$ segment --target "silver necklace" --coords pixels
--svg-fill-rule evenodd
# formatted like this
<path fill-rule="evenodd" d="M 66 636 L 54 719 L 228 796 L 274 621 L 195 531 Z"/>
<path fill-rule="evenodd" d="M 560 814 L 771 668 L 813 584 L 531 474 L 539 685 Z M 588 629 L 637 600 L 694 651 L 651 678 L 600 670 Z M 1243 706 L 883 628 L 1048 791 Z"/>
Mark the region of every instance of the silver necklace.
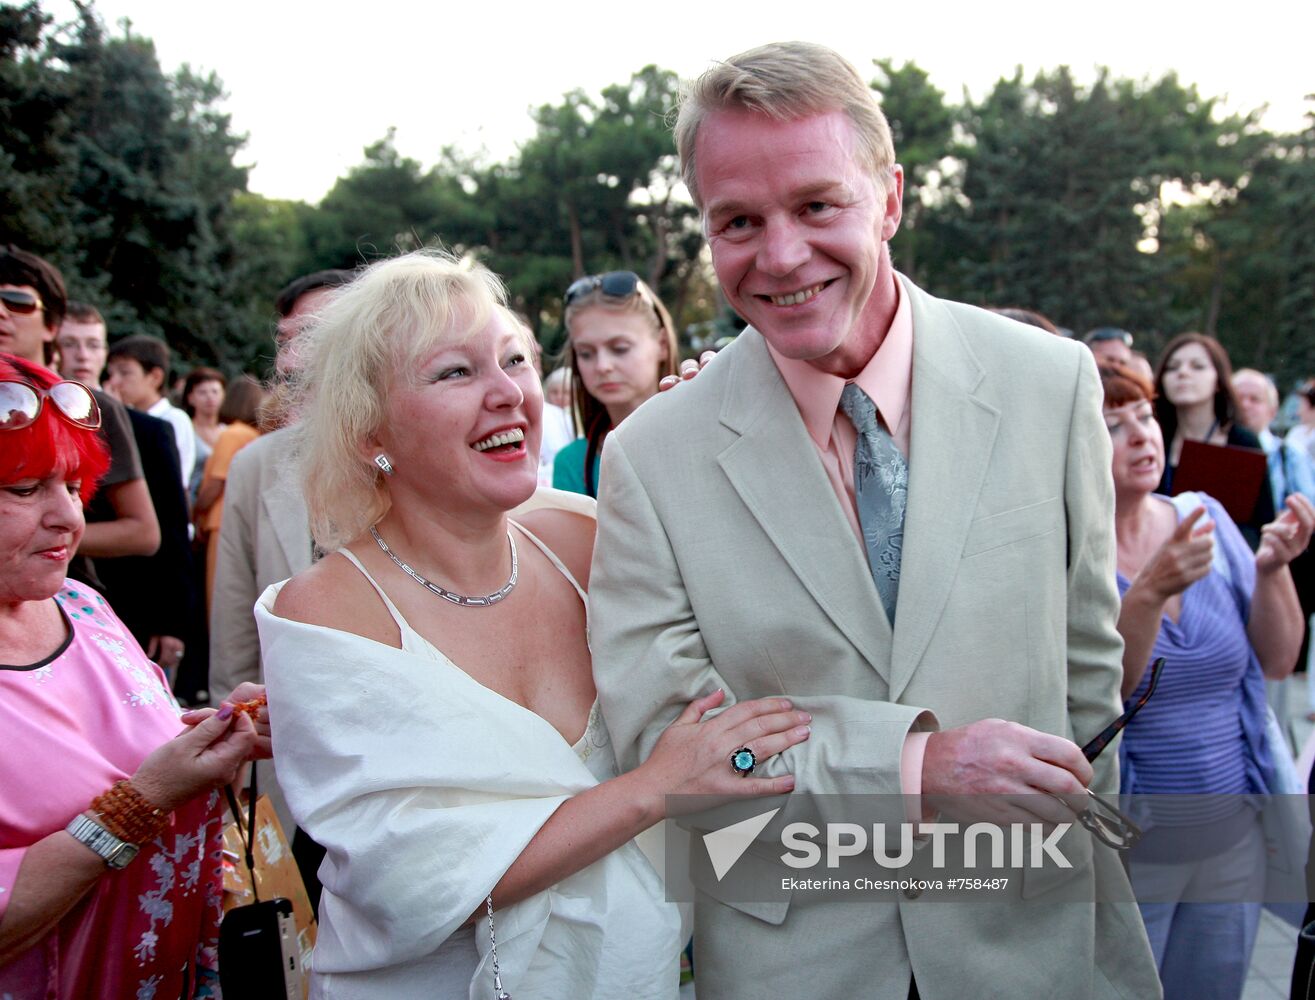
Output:
<path fill-rule="evenodd" d="M 451 603 L 466 607 L 486 607 L 498 603 L 508 596 L 517 584 L 518 578 L 518 557 L 514 538 L 509 528 L 507 535 L 511 556 L 511 573 L 508 582 L 495 593 L 482 597 L 470 597 L 447 590 L 423 577 L 397 556 L 389 547 L 378 533 L 376 526 L 371 525 L 370 533 L 380 548 L 392 561 L 400 569 L 414 580 L 439 597 Z"/>

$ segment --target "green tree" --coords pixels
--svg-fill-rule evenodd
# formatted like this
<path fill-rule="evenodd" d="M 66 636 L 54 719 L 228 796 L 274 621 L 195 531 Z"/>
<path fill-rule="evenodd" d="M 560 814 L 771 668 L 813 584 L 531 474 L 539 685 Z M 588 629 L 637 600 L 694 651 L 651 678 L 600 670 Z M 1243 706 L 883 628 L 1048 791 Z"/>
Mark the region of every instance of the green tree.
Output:
<path fill-rule="evenodd" d="M 11 113 L 5 144 L 7 192 L 26 196 L 3 218 L 6 238 L 53 259 L 65 272 L 72 295 L 95 302 L 107 316 L 112 336 L 144 332 L 165 338 L 185 360 L 221 361 L 233 366 L 247 355 L 252 332 L 244 326 L 243 288 L 233 281 L 234 262 L 240 255 L 232 237 L 230 213 L 234 197 L 245 189 L 246 171 L 233 161 L 244 140 L 232 133 L 228 116 L 218 109 L 224 93 L 217 77 L 196 75 L 185 67 L 171 78 L 162 72 L 152 43 L 123 26 L 121 34 L 109 37 L 92 6 L 78 3 L 76 21 L 57 28 L 30 3 L 23 8 L 1 7 L 0 98 Z M 26 205 L 42 205 L 45 219 L 36 216 Z"/>
<path fill-rule="evenodd" d="M 941 184 L 954 143 L 955 109 L 945 103 L 945 94 L 932 84 L 926 72 L 910 61 L 898 67 L 889 59 L 878 59 L 874 61 L 879 76 L 870 84 L 877 93 L 890 126 L 897 160 L 904 168 L 904 187 L 900 233 L 895 243 L 899 268 L 917 283 L 925 284 L 930 280 L 923 267 L 924 251 L 931 238 L 922 228 L 923 217 L 945 196 Z"/>
<path fill-rule="evenodd" d="M 1182 260 L 1166 242 L 1164 193 L 1172 186 L 1194 200 L 1225 200 L 1235 191 L 1261 139 L 1250 116 L 1218 117 L 1215 103 L 1170 75 L 1152 83 L 1113 79 L 1103 70 L 1089 87 L 1079 86 L 1065 67 L 1024 82 L 1021 70 L 1000 81 L 981 102 L 967 102 L 962 112 L 961 179 L 958 197 L 948 200 L 935 225 L 940 267 L 932 273 L 933 286 L 970 302 L 1033 307 L 1080 333 L 1095 325 L 1112 324 L 1155 335 L 1182 327 L 1173 282 L 1181 276 Z"/>

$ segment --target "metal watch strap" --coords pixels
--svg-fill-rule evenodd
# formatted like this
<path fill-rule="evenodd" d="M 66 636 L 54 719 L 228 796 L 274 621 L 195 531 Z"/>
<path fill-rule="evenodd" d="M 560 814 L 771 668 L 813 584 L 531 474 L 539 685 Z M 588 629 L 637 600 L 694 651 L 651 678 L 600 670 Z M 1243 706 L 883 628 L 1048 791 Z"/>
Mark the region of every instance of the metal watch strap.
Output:
<path fill-rule="evenodd" d="M 125 868 L 136 856 L 140 847 L 122 840 L 86 814 L 79 814 L 64 828 L 72 837 L 101 857 L 107 866 L 115 870 Z"/>

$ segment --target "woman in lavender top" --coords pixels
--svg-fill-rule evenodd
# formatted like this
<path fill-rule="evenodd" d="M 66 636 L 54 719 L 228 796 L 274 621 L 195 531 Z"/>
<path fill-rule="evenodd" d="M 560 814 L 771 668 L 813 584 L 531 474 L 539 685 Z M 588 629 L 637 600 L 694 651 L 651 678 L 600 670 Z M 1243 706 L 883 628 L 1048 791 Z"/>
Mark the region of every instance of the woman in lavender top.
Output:
<path fill-rule="evenodd" d="M 1211 796 L 1187 800 L 1157 799 L 1152 821 L 1160 835 L 1173 828 L 1180 851 L 1171 866 L 1133 857 L 1130 870 L 1141 908 L 1167 997 L 1240 997 L 1261 910 L 1258 902 L 1198 902 L 1205 879 L 1231 899 L 1261 898 L 1248 890 L 1264 872 L 1264 844 L 1258 816 L 1247 794 L 1271 791 L 1274 765 L 1265 743 L 1265 677 L 1280 678 L 1292 671 L 1301 642 L 1302 616 L 1287 564 L 1308 545 L 1315 525 L 1315 508 L 1300 494 L 1288 499 L 1285 512 L 1264 528 L 1254 557 L 1232 520 L 1214 499 L 1200 494 L 1156 495 L 1165 460 L 1164 440 L 1153 411 L 1153 389 L 1140 376 L 1120 367 L 1103 369 L 1105 420 L 1112 440 L 1119 586 L 1123 599 L 1118 627 L 1125 640 L 1123 696 L 1134 701 L 1150 682 L 1146 667 L 1155 656 L 1167 659 L 1156 694 L 1125 730 L 1121 752 L 1122 792 Z M 1195 845 L 1197 857 L 1183 857 L 1182 844 Z"/>

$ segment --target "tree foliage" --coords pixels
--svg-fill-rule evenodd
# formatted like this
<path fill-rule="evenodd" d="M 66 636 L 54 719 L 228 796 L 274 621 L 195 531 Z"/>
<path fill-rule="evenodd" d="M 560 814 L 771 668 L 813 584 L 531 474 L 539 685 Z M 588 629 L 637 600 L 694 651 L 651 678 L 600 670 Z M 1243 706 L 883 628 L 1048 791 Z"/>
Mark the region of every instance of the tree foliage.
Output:
<path fill-rule="evenodd" d="M 248 360 L 250 338 L 243 322 L 243 289 L 234 282 L 234 262 L 242 255 L 233 238 L 232 214 L 235 197 L 245 189 L 247 172 L 233 161 L 244 140 L 231 132 L 229 116 L 219 109 L 224 95 L 217 77 L 197 75 L 185 67 L 171 77 L 162 72 L 152 43 L 124 26 L 121 34 L 109 35 L 91 6 L 79 5 L 76 22 L 58 27 L 31 2 L 21 7 L 0 6 L 0 80 L 6 166 L 0 222 L 6 239 L 50 258 L 63 268 L 72 296 L 92 300 L 106 316 L 113 336 L 144 332 L 165 338 L 184 358 L 222 361 L 234 366 Z"/>
<path fill-rule="evenodd" d="M 57 25 L 30 2 L 0 6 L 0 236 L 45 254 L 65 269 L 74 295 L 93 299 L 110 318 L 112 336 L 145 331 L 167 338 L 185 359 L 245 365 L 268 353 L 271 299 L 285 281 L 316 268 L 344 267 L 433 242 L 478 255 L 505 278 L 514 302 L 550 349 L 559 342 L 562 291 L 581 274 L 623 268 L 637 271 L 659 290 L 681 327 L 714 336 L 737 328 L 716 289 L 695 211 L 680 183 L 668 122 L 679 92 L 675 75 L 652 64 L 596 95 L 577 90 L 529 112 L 534 131 L 513 156 L 496 163 L 442 147 L 429 165 L 400 153 L 392 129 L 383 134 L 317 204 L 272 200 L 249 192 L 218 79 L 187 70 L 164 74 L 150 42 L 126 26 L 111 36 L 88 4 L 69 25 Z M 1004 76 L 981 99 L 950 100 L 915 63 L 878 59 L 872 83 L 886 110 L 905 177 L 902 226 L 892 245 L 897 266 L 937 293 L 984 305 L 1021 305 L 1037 309 L 1080 334 L 1094 325 L 1125 325 L 1149 351 L 1183 328 L 1218 334 L 1239 364 L 1254 364 L 1290 380 L 1315 368 L 1315 110 L 1299 135 L 1274 135 L 1261 128 L 1257 115 L 1223 114 L 1218 101 L 1170 73 L 1157 80 L 1123 80 L 1103 71 L 1084 85 L 1066 68 Z"/>

